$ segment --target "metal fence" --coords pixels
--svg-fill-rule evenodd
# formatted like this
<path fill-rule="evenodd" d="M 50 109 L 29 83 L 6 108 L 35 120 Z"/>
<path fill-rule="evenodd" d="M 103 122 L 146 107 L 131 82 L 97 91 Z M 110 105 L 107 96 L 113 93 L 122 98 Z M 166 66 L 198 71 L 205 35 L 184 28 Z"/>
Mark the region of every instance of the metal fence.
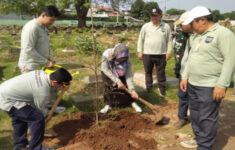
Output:
<path fill-rule="evenodd" d="M 14 25 L 23 25 L 29 21 L 30 20 L 12 20 L 4 19 L 0 19 L 0 25 L 7 25 L 5 26 Z M 59 25 L 63 25 L 61 24 L 70 25 L 74 25 L 78 24 L 78 21 L 76 20 L 58 20 L 54 22 L 56 23 L 54 24 Z M 116 24 L 116 22 L 110 22 L 98 21 L 94 21 L 94 24 L 102 24 L 100 25 L 105 24 Z M 124 24 L 137 24 L 139 23 L 135 23 L 127 22 Z M 86 22 L 88 26 L 89 25 L 91 24 L 91 21 L 88 21 Z"/>

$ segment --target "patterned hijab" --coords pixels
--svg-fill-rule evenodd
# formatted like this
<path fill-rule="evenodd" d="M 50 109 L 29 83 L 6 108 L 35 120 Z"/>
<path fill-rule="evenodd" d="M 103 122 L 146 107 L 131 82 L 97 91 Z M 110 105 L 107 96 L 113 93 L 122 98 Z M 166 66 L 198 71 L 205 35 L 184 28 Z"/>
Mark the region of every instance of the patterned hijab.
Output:
<path fill-rule="evenodd" d="M 110 69 L 113 73 L 114 74 L 118 77 L 125 76 L 126 71 L 128 67 L 130 64 L 129 55 L 129 51 L 127 47 L 123 44 L 122 43 L 118 43 L 113 49 L 108 49 L 104 52 L 103 57 L 108 60 L 108 64 L 110 68 Z M 117 60 L 121 58 L 126 58 L 128 59 L 122 62 L 120 62 Z"/>

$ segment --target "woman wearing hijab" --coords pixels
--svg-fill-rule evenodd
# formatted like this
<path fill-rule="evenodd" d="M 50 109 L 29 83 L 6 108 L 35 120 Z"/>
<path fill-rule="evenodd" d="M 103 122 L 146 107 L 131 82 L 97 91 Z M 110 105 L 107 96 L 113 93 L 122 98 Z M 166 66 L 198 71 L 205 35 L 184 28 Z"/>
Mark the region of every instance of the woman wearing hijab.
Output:
<path fill-rule="evenodd" d="M 130 106 L 130 105 L 134 108 L 136 112 L 142 112 L 142 109 L 138 106 L 136 102 L 134 102 L 134 98 L 138 98 L 138 94 L 135 91 L 132 76 L 130 59 L 129 58 L 129 51 L 127 47 L 123 44 L 119 43 L 114 48 L 108 49 L 103 53 L 103 58 L 101 66 L 101 72 L 102 78 L 104 85 L 104 101 L 106 104 L 104 108 L 99 112 L 103 113 L 107 113 L 112 107 L 125 106 Z M 127 88 L 131 91 L 131 95 L 122 89 Z"/>

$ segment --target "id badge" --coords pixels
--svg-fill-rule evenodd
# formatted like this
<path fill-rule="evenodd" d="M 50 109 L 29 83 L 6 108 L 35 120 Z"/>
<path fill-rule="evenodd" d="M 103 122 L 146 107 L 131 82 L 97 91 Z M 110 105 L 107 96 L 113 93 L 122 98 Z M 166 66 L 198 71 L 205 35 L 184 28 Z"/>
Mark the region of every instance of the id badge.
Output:
<path fill-rule="evenodd" d="M 211 43 L 213 41 L 214 37 L 208 36 L 207 36 L 205 40 L 206 43 Z"/>

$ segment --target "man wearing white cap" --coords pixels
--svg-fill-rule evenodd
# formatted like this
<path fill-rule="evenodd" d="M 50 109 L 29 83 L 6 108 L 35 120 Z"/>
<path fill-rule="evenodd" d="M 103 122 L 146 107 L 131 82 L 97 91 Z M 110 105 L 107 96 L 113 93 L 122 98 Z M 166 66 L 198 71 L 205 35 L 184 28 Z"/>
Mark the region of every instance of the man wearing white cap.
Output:
<path fill-rule="evenodd" d="M 192 125 L 193 131 L 195 135 L 195 139 L 198 145 L 197 150 L 212 150 L 212 146 L 214 142 L 218 125 L 218 113 L 220 102 L 225 96 L 226 89 L 230 84 L 233 74 L 235 66 L 235 53 L 234 49 L 235 45 L 235 37 L 233 33 L 228 29 L 217 24 L 212 21 L 212 15 L 208 9 L 199 5 L 198 7 L 193 8 L 190 12 L 189 18 L 181 24 L 186 25 L 192 22 L 193 30 L 200 35 L 194 40 L 185 69 L 182 75 L 181 88 L 184 92 L 187 90 L 189 95 L 190 113 L 192 121 Z"/>
<path fill-rule="evenodd" d="M 145 72 L 146 87 L 148 92 L 150 92 L 153 86 L 152 83 L 153 85 L 152 73 L 154 65 L 156 66 L 157 74 L 158 85 L 158 89 L 160 96 L 165 96 L 165 91 L 166 89 L 165 84 L 166 78 L 165 73 L 166 61 L 170 59 L 170 55 L 172 48 L 172 38 L 170 26 L 168 24 L 161 21 L 162 16 L 162 12 L 160 8 L 154 8 L 151 12 L 151 20 L 150 22 L 143 25 L 140 32 L 138 42 L 137 50 L 139 54 L 138 55 L 139 60 L 143 60 Z"/>
<path fill-rule="evenodd" d="M 174 30 L 173 34 L 174 40 L 175 62 L 176 62 L 174 70 L 175 70 L 175 74 L 178 79 L 179 77 L 179 84 L 181 80 L 181 75 L 179 74 L 183 71 L 186 61 L 187 61 L 187 57 L 190 50 L 191 44 L 192 42 L 188 41 L 189 37 L 193 31 L 192 30 L 191 24 L 187 25 L 182 25 L 183 22 L 188 18 L 189 14 L 189 12 L 185 12 L 180 16 L 179 20 L 175 21 L 174 24 Z M 175 128 L 178 129 L 182 127 L 187 124 L 188 120 L 187 112 L 188 110 L 188 96 L 187 92 L 183 92 L 179 87 L 178 94 L 179 99 L 178 112 L 178 117 L 179 119 L 174 125 Z M 184 58 L 184 59 L 181 58 L 185 57 Z M 192 40 L 192 35 L 191 38 Z M 185 56 L 184 54 L 185 52 Z M 182 64 L 182 68 L 181 66 Z"/>

